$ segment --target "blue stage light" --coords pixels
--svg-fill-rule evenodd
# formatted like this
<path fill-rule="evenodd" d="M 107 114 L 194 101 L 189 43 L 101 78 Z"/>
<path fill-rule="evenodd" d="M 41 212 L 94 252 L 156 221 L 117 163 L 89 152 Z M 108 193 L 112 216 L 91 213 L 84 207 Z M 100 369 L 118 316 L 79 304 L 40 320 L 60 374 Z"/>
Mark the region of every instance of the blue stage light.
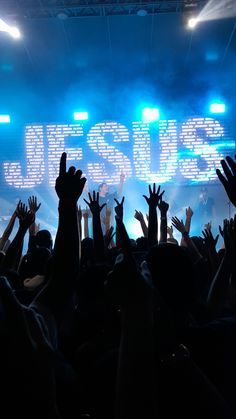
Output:
<path fill-rule="evenodd" d="M 10 115 L 0 115 L 0 123 L 10 123 Z"/>
<path fill-rule="evenodd" d="M 152 122 L 156 121 L 160 119 L 160 112 L 158 108 L 153 108 L 147 107 L 142 110 L 142 119 L 143 121 Z"/>
<path fill-rule="evenodd" d="M 212 103 L 210 106 L 210 112 L 213 113 L 225 113 L 226 109 L 226 107 L 224 103 Z"/>
<path fill-rule="evenodd" d="M 74 112 L 74 120 L 78 121 L 87 120 L 88 120 L 89 116 L 87 111 L 78 111 Z"/>

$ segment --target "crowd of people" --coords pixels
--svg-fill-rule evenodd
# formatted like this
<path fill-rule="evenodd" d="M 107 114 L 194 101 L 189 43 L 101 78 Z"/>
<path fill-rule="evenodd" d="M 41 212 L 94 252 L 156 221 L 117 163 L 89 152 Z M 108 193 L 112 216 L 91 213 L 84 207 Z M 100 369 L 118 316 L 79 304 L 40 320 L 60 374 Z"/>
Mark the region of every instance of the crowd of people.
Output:
<path fill-rule="evenodd" d="M 54 244 L 49 230 L 40 230 L 36 220 L 40 204 L 35 196 L 30 197 L 27 204 L 19 202 L 0 240 L 0 308 L 1 418 L 17 417 L 40 419 L 157 419 L 177 417 L 189 419 L 236 418 L 236 405 L 235 388 L 236 364 L 234 360 L 236 351 L 236 217 L 223 220 L 217 236 L 213 236 L 210 222 L 204 224 L 198 236 L 191 236 L 191 221 L 194 216 L 192 209 L 187 206 L 185 221 L 173 215 L 171 226 L 167 223 L 169 205 L 160 186 L 149 185 L 148 193 L 143 196 L 147 205 L 148 220 L 136 209 L 135 214 L 144 235 L 135 240 L 128 236 L 123 218 L 125 207 L 125 197 L 114 196 L 110 207 L 105 199 L 107 191 L 104 183 L 98 192 L 88 192 L 85 200 L 87 208 L 81 212 L 79 203 L 86 181 L 81 171 L 74 167 L 66 168 L 66 153 L 62 153 L 55 189 L 58 199 L 58 228 Z M 222 168 L 217 168 L 217 175 L 232 205 L 236 207 L 236 161 L 228 156 L 221 162 Z M 24 238 L 29 231 L 28 251 L 22 255 Z M 223 239 L 223 247 L 217 251 L 216 246 L 220 234 Z M 18 227 L 15 237 L 11 237 L 14 225 L 18 219 Z M 175 231 L 181 233 L 181 241 L 176 240 Z M 88 219 L 92 216 L 92 232 Z M 202 196 L 203 206 L 208 201 Z M 114 205 L 115 220 L 112 215 Z"/>

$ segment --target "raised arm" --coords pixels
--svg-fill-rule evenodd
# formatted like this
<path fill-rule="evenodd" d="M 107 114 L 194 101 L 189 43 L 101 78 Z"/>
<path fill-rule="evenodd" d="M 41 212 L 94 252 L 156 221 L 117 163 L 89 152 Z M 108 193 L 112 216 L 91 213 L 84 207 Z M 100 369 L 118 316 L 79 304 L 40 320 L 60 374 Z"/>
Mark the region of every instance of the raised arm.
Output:
<path fill-rule="evenodd" d="M 162 200 L 162 198 L 161 198 L 159 203 L 158 206 L 161 215 L 160 230 L 160 243 L 166 243 L 167 241 L 167 212 L 169 208 L 169 204 Z"/>
<path fill-rule="evenodd" d="M 236 208 L 236 163 L 231 157 L 227 156 L 226 159 L 222 159 L 221 162 L 222 167 L 224 174 L 224 176 L 218 168 L 216 171 L 217 174 L 219 179 L 223 185 L 230 201 Z"/>
<path fill-rule="evenodd" d="M 189 207 L 187 208 L 186 209 L 186 214 L 185 227 L 186 231 L 190 234 L 191 222 L 193 215 L 193 210 Z"/>
<path fill-rule="evenodd" d="M 148 227 L 144 219 L 144 217 L 141 211 L 139 211 L 135 210 L 134 218 L 139 221 L 144 237 L 148 238 Z"/>
<path fill-rule="evenodd" d="M 183 238 L 187 246 L 191 252 L 192 258 L 194 263 L 197 263 L 202 257 L 194 243 L 191 239 L 187 230 L 186 229 L 184 224 L 182 220 L 181 221 L 176 217 L 172 217 L 172 225 L 182 234 L 182 238 Z"/>
<path fill-rule="evenodd" d="M 115 210 L 116 215 L 119 219 L 119 220 L 123 221 L 123 216 L 124 210 L 123 206 L 125 198 L 124 195 L 120 203 L 117 199 L 114 199 L 116 203 Z M 116 224 L 116 245 L 119 249 L 121 246 L 121 242 L 120 238 L 119 231 Z"/>
<path fill-rule="evenodd" d="M 158 240 L 157 236 L 158 232 L 157 210 L 157 207 L 164 193 L 164 191 L 160 193 L 160 185 L 157 190 L 156 192 L 156 186 L 154 182 L 153 186 L 153 190 L 149 184 L 149 197 L 143 195 L 149 207 L 149 211 L 148 234 L 148 243 L 149 247 L 150 247 L 156 244 Z"/>
<path fill-rule="evenodd" d="M 99 193 L 94 191 L 93 192 L 93 198 L 89 192 L 88 196 L 89 194 L 89 203 L 88 201 L 84 199 L 84 200 L 89 207 L 92 214 L 93 231 L 94 249 L 95 253 L 95 257 L 98 262 L 100 262 L 104 260 L 105 252 L 104 239 L 101 224 L 101 219 L 100 214 L 102 210 L 106 204 L 104 204 L 100 206 L 99 203 Z"/>
<path fill-rule="evenodd" d="M 224 305 L 225 298 L 230 286 L 230 281 L 231 277 L 235 275 L 235 268 L 236 236 L 235 232 L 236 226 L 236 216 L 233 221 L 233 219 L 229 220 L 224 219 L 223 234 L 225 246 L 225 254 L 217 271 L 213 280 L 209 291 L 207 301 L 208 307 L 212 312 L 219 310 Z"/>
<path fill-rule="evenodd" d="M 89 210 L 87 206 L 86 207 L 86 208 L 82 213 L 84 221 L 84 238 L 89 238 L 89 227 L 88 223 L 89 215 Z"/>
<path fill-rule="evenodd" d="M 216 250 L 216 246 L 219 238 L 219 234 L 214 238 L 211 231 L 211 228 L 206 228 L 202 233 L 204 238 L 205 244 L 205 246 L 207 250 L 209 263 L 210 265 L 212 275 L 212 279 L 213 278 L 218 268 L 218 255 Z"/>
<path fill-rule="evenodd" d="M 31 213 L 35 215 L 35 220 L 31 225 L 29 228 L 29 234 L 28 251 L 32 250 L 34 248 L 35 244 L 34 242 L 37 231 L 39 231 L 38 225 L 36 223 L 36 214 L 39 209 L 41 205 L 42 204 L 37 202 L 37 197 L 35 196 L 30 196 L 28 200 L 29 209 L 31 212 Z"/>
<path fill-rule="evenodd" d="M 24 238 L 26 233 L 28 229 L 35 219 L 35 215 L 30 211 L 29 212 L 26 205 L 19 202 L 16 212 L 19 219 L 19 227 L 17 233 L 7 250 L 3 263 L 3 268 L 7 269 L 11 269 L 18 270 L 19 265 L 23 247 Z"/>
<path fill-rule="evenodd" d="M 55 241 L 53 257 L 53 265 L 51 278 L 48 284 L 36 298 L 36 301 L 50 308 L 58 320 L 60 320 L 66 306 L 72 297 L 78 277 L 79 267 L 79 238 L 77 218 L 77 202 L 82 193 L 86 179 L 82 177 L 82 170 L 76 170 L 73 166 L 66 170 L 66 153 L 63 153 L 61 157 L 59 175 L 56 181 L 55 189 L 59 199 L 58 212 L 59 210 L 59 217 L 58 228 Z"/>
<path fill-rule="evenodd" d="M 0 240 L 0 250 L 4 250 L 4 247 L 11 234 L 14 227 L 15 221 L 17 217 L 17 213 L 16 210 L 15 210 L 11 217 L 7 226 L 3 233 L 3 234 Z"/>

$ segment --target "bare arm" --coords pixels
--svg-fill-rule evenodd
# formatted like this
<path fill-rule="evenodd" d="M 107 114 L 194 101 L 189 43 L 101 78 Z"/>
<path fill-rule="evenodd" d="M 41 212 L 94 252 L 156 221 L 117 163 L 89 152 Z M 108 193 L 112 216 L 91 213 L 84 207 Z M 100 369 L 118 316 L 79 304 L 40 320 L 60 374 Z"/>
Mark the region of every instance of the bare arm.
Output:
<path fill-rule="evenodd" d="M 193 211 L 189 206 L 186 210 L 186 216 L 185 227 L 186 231 L 190 234 L 191 222 L 193 214 Z"/>
<path fill-rule="evenodd" d="M 84 225 L 84 238 L 89 238 L 89 228 L 88 224 L 89 214 L 89 210 L 87 206 L 83 213 Z"/>
<path fill-rule="evenodd" d="M 143 236 L 147 238 L 148 236 L 148 227 L 144 219 L 144 217 L 141 211 L 139 211 L 135 210 L 135 213 L 134 218 L 138 220 L 140 223 L 141 228 L 143 233 Z"/>
<path fill-rule="evenodd" d="M 7 226 L 3 233 L 2 238 L 0 240 L 0 250 L 3 250 L 5 245 L 11 234 L 14 227 L 15 222 L 17 215 L 16 210 L 15 210 L 11 217 Z"/>
<path fill-rule="evenodd" d="M 163 194 L 164 194 L 164 191 L 160 193 L 160 185 L 157 190 L 156 192 L 156 186 L 157 185 L 153 184 L 153 189 L 152 191 L 150 184 L 149 187 L 149 197 L 143 195 L 149 207 L 149 213 L 148 234 L 148 244 L 150 248 L 158 242 L 157 234 L 158 236 L 158 228 L 157 211 L 157 207 Z"/>
<path fill-rule="evenodd" d="M 167 212 L 169 208 L 169 204 L 162 200 L 162 197 L 158 206 L 161 215 L 160 230 L 160 243 L 166 243 L 167 241 Z"/>
<path fill-rule="evenodd" d="M 55 187 L 59 200 L 58 210 L 59 214 L 59 219 L 58 226 L 54 248 L 53 261 L 53 267 L 50 281 L 44 289 L 38 295 L 35 300 L 39 303 L 48 306 L 59 322 L 63 316 L 64 310 L 71 299 L 78 279 L 79 267 L 79 236 L 77 218 L 77 202 L 82 193 L 86 179 L 82 177 L 82 172 L 71 167 L 66 171 L 66 152 L 61 155 L 60 167 L 60 171 Z"/>
<path fill-rule="evenodd" d="M 101 207 L 99 204 L 99 193 L 94 191 L 93 192 L 93 198 L 89 192 L 89 196 L 90 202 L 84 199 L 84 200 L 89 207 L 92 213 L 93 233 L 94 247 L 96 260 L 99 261 L 103 261 L 105 256 L 105 252 L 104 239 L 102 230 L 100 213 L 106 204 L 103 204 Z"/>

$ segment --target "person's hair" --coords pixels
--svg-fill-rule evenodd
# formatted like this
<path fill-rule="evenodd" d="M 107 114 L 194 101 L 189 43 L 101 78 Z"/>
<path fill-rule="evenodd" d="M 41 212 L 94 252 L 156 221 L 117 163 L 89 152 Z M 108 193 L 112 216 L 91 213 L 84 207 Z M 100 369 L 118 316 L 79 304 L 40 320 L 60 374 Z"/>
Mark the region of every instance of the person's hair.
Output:
<path fill-rule="evenodd" d="M 52 247 L 53 243 L 51 234 L 47 229 L 38 231 L 35 237 L 35 245 L 38 247 L 44 247 L 50 250 L 52 249 Z"/>
<path fill-rule="evenodd" d="M 36 275 L 46 275 L 50 272 L 51 268 L 52 257 L 51 254 L 50 250 L 45 247 L 34 248 L 30 253 L 27 253 L 22 259 L 19 269 L 19 274 L 20 274 L 22 278 L 31 278 L 35 276 Z"/>
<path fill-rule="evenodd" d="M 99 184 L 98 188 L 98 192 L 100 192 L 103 186 L 108 184 L 106 182 L 102 182 L 104 183 Z"/>
<path fill-rule="evenodd" d="M 142 236 L 142 237 L 137 238 L 136 241 L 136 245 L 137 245 L 136 247 L 137 251 L 146 251 L 148 248 L 148 240 L 147 238 Z"/>

